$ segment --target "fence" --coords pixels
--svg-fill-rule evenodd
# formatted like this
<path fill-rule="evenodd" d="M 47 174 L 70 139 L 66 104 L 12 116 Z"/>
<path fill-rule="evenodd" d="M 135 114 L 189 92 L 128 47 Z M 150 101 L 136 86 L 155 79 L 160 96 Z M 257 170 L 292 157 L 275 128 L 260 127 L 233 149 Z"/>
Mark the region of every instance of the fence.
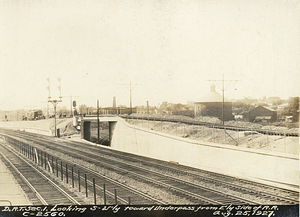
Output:
<path fill-rule="evenodd" d="M 87 177 L 88 172 L 79 169 L 74 162 L 69 161 L 61 158 L 54 155 L 25 142 L 18 140 L 8 136 L 4 136 L 4 140 L 8 143 L 13 146 L 15 150 L 33 162 L 36 166 L 45 171 L 54 179 L 61 182 L 65 187 L 72 188 L 74 193 L 81 197 L 85 196 L 88 200 L 90 204 L 95 204 L 105 205 L 108 203 L 107 196 L 114 197 L 114 201 L 110 204 L 118 204 L 117 189 L 114 189 L 114 195 L 108 194 L 106 187 L 105 182 L 96 184 L 97 180 L 94 178 Z M 131 197 L 129 197 L 127 202 L 130 204 Z"/>

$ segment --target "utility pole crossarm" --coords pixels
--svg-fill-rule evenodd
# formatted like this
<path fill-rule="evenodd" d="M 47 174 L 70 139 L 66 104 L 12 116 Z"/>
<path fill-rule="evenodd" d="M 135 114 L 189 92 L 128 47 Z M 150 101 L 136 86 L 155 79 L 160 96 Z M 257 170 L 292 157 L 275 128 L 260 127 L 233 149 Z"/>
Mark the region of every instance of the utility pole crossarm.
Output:
<path fill-rule="evenodd" d="M 55 123 L 55 137 L 57 136 L 56 129 L 56 108 L 58 103 L 61 102 L 62 102 L 61 89 L 61 78 L 58 78 L 59 84 L 58 88 L 60 92 L 59 100 L 49 100 L 51 99 L 50 92 L 50 78 L 47 78 L 47 79 L 49 86 L 47 88 L 49 92 L 48 102 L 52 103 L 54 107 L 54 111 Z"/>
<path fill-rule="evenodd" d="M 134 84 L 134 86 L 133 88 L 130 80 L 129 89 L 127 85 L 129 84 L 121 84 L 119 85 L 124 85 L 130 92 L 130 109 L 132 115 L 132 90 L 138 85 L 142 85 L 140 84 Z"/>
<path fill-rule="evenodd" d="M 225 90 L 226 90 L 232 81 L 241 81 L 239 80 L 225 80 L 224 77 L 224 73 L 222 76 L 222 80 L 206 80 L 208 81 L 212 81 L 216 83 L 217 83 L 217 84 L 221 90 L 222 92 L 222 123 L 224 126 L 224 97 L 225 99 L 224 94 Z M 225 82 L 229 82 L 226 87 L 227 88 L 224 88 L 224 84 Z M 222 89 L 220 86 L 218 82 L 221 81 L 222 83 Z"/>

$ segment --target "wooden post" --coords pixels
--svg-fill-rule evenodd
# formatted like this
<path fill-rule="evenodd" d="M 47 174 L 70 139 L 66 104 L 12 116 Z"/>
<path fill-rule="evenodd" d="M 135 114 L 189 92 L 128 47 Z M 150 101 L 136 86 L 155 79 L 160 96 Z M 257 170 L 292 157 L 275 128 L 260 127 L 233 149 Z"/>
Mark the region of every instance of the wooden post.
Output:
<path fill-rule="evenodd" d="M 56 158 L 56 174 L 58 178 L 58 158 Z"/>
<path fill-rule="evenodd" d="M 79 193 L 81 191 L 80 186 L 80 170 L 78 170 L 78 183 Z"/>
<path fill-rule="evenodd" d="M 74 188 L 74 175 L 73 166 L 71 172 L 72 170 L 72 188 Z"/>
<path fill-rule="evenodd" d="M 106 205 L 106 196 L 105 187 L 105 183 L 103 183 L 103 187 L 104 201 L 104 205 Z"/>
<path fill-rule="evenodd" d="M 61 163 L 61 179 L 63 182 L 63 171 L 62 160 Z"/>
<path fill-rule="evenodd" d="M 86 197 L 88 197 L 87 183 L 87 175 L 85 173 L 85 187 L 86 193 Z"/>
<path fill-rule="evenodd" d="M 94 203 L 96 206 L 96 193 L 95 182 L 95 178 L 93 178 L 93 183 L 94 197 Z"/>
<path fill-rule="evenodd" d="M 118 190 L 114 189 L 115 197 L 115 203 L 117 206 L 117 191 Z"/>
<path fill-rule="evenodd" d="M 41 167 L 43 167 L 43 153 L 44 152 L 40 151 L 41 161 Z"/>
<path fill-rule="evenodd" d="M 44 156 L 45 160 L 44 158 L 45 162 L 44 161 L 45 164 L 45 170 L 47 170 L 47 153 L 45 151 Z"/>
<path fill-rule="evenodd" d="M 66 183 L 68 183 L 68 165 L 66 163 Z"/>

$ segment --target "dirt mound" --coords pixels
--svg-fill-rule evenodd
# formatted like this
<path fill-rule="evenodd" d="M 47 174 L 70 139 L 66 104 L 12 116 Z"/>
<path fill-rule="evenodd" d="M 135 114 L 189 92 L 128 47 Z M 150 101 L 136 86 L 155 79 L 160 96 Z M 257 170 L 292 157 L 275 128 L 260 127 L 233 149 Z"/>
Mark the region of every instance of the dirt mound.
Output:
<path fill-rule="evenodd" d="M 261 134 L 254 131 L 240 131 L 226 130 L 200 125 L 194 125 L 184 124 L 179 122 L 175 122 L 159 121 L 152 121 L 132 119 L 127 119 L 128 123 L 144 128 L 151 130 L 157 131 L 176 136 L 190 139 L 195 140 L 236 146 L 248 148 L 268 150 L 272 151 L 295 154 L 299 154 L 299 137 L 290 137 L 270 135 Z M 249 127 L 249 125 L 243 125 Z"/>
<path fill-rule="evenodd" d="M 157 121 L 162 120 L 166 120 L 182 122 L 187 121 L 193 121 L 211 124 L 222 124 L 222 122 L 219 118 L 215 117 L 207 116 L 202 116 L 193 118 L 186 116 L 181 115 L 161 114 L 139 114 L 135 113 L 125 117 L 129 119 L 131 118 L 131 117 L 144 119 L 151 118 Z M 274 131 L 294 133 L 299 132 L 299 128 L 295 128 L 282 126 L 270 125 L 264 125 L 262 124 L 243 121 L 239 121 L 231 120 L 232 121 L 227 121 L 223 124 L 225 125 L 235 127 L 239 127 L 247 129 L 255 130 L 258 129 Z"/>
<path fill-rule="evenodd" d="M 217 124 L 221 124 L 222 122 L 221 120 L 215 117 L 205 116 L 202 116 L 194 118 L 195 121 L 205 122 L 208 123 Z"/>
<path fill-rule="evenodd" d="M 231 120 L 233 121 L 226 121 L 224 124 L 224 125 L 231 126 L 246 128 L 256 129 L 260 129 L 264 126 L 263 125 L 255 123 L 240 121 L 235 121 Z"/>
<path fill-rule="evenodd" d="M 74 127 L 72 122 L 69 122 L 64 128 L 60 128 L 60 131 L 62 136 L 66 136 L 76 134 L 78 133 L 77 129 Z"/>

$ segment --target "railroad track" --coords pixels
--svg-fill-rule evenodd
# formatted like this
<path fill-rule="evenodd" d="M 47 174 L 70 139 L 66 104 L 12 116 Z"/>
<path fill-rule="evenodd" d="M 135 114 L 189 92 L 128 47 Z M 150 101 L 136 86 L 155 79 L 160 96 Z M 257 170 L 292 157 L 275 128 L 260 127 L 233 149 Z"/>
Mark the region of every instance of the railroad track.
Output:
<path fill-rule="evenodd" d="M 162 201 L 156 199 L 144 193 L 126 185 L 118 182 L 106 176 L 100 174 L 85 166 L 77 164 L 66 159 L 62 159 L 52 154 L 51 155 L 43 150 L 27 145 L 24 145 L 21 149 L 15 146 L 16 151 L 17 150 L 28 158 L 36 162 L 39 167 L 40 168 L 50 172 L 54 175 L 63 182 L 68 184 L 72 184 L 72 188 L 76 183 L 82 193 L 86 193 L 86 197 L 89 197 L 93 196 L 95 190 L 97 200 L 94 200 L 93 203 L 104 204 L 167 204 Z M 8 138 L 8 142 L 11 143 L 11 142 Z M 95 189 L 94 186 L 94 181 L 95 179 Z"/>
<path fill-rule="evenodd" d="M 55 162 L 54 161 L 53 166 L 60 169 L 58 177 L 59 176 L 70 177 L 71 171 L 75 171 L 73 174 L 75 178 L 74 182 L 80 181 L 83 185 L 85 182 L 85 176 L 87 179 L 87 186 L 88 192 L 93 192 L 93 177 L 98 181 L 94 184 L 98 195 L 104 195 L 105 190 L 105 202 L 102 204 L 118 204 L 122 205 L 131 204 L 140 204 L 138 205 L 147 204 L 167 204 L 162 201 L 158 200 L 131 187 L 127 186 L 112 179 L 106 176 L 100 174 L 89 168 L 65 159 L 63 166 L 61 163 L 60 165 Z M 72 165 L 72 169 L 67 167 L 67 165 Z"/>
<path fill-rule="evenodd" d="M 142 165 L 153 169 L 151 170 L 158 171 L 160 170 L 172 172 L 174 174 L 186 176 L 193 178 L 193 181 L 201 180 L 202 181 L 214 183 L 220 186 L 225 186 L 232 190 L 237 190 L 250 195 L 259 195 L 263 198 L 271 200 L 272 202 L 290 204 L 298 204 L 299 192 L 291 191 L 281 188 L 276 188 L 272 186 L 228 176 L 214 173 L 193 168 L 182 166 L 177 165 L 173 163 L 168 163 L 160 161 L 131 154 L 115 151 L 108 149 L 102 148 L 100 152 L 98 148 L 91 146 L 89 150 L 100 155 L 104 155 L 109 156 L 115 159 L 124 159 L 131 164 L 136 165 Z M 72 147 L 82 147 L 82 143 L 72 142 Z M 284 195 L 286 196 L 279 196 Z"/>
<path fill-rule="evenodd" d="M 231 204 L 256 203 L 249 199 L 242 198 L 234 195 L 230 195 L 230 193 L 225 194 L 221 191 L 209 189 L 171 176 L 166 175 L 162 175 L 158 172 L 150 171 L 132 164 L 134 161 L 140 164 L 149 164 L 149 159 L 144 160 L 140 157 L 132 155 L 123 154 L 122 158 L 131 159 L 131 163 L 118 162 L 107 157 L 100 161 L 90 160 L 98 157 L 109 150 L 105 149 L 101 149 L 101 152 L 96 154 L 86 153 L 83 154 L 82 147 L 87 147 L 79 143 L 72 142 L 72 154 L 76 153 L 75 157 L 85 158 L 92 163 L 96 164 L 99 163 L 103 166 L 105 165 L 107 168 L 130 175 L 150 183 L 154 183 L 159 186 L 173 191 L 180 196 L 185 196 L 195 203 L 202 204 L 212 203 L 217 204 L 224 204 L 233 203 Z M 216 177 L 212 178 L 188 173 L 193 175 L 196 179 L 201 179 L 208 183 L 213 183 L 217 185 L 221 185 L 241 193 L 246 193 L 255 197 L 260 197 L 273 203 L 278 204 L 278 202 L 286 204 L 294 204 L 298 202 L 290 198 L 278 196 L 274 194 L 269 194 L 253 189 L 253 182 L 251 188 L 247 188 L 236 184 L 232 184 L 232 177 L 230 181 L 216 181 Z M 176 173 L 183 173 L 188 174 L 182 170 L 181 171 L 177 168 L 164 166 L 164 170 L 169 170 L 176 171 Z M 44 140 L 44 144 L 50 148 L 59 149 L 51 144 L 46 144 Z M 152 167 L 162 168 L 163 167 L 159 164 L 152 163 Z M 63 149 L 70 148 L 64 143 L 68 143 L 64 142 L 59 145 L 64 147 Z M 97 148 L 90 147 L 92 152 L 96 153 Z M 224 180 L 224 176 L 219 175 L 219 179 Z M 120 158 L 120 152 L 116 152 L 119 156 L 114 156 Z M 106 153 L 111 156 L 116 153 Z M 202 195 L 207 195 L 211 200 Z M 193 192 L 188 196 L 187 197 L 188 192 Z M 152 178 L 145 178 L 146 175 Z M 194 192 L 198 192 L 198 195 Z M 116 165 L 118 166 L 111 166 Z"/>
<path fill-rule="evenodd" d="M 67 190 L 62 188 L 48 177 L 42 173 L 37 169 L 26 159 L 22 156 L 13 151 L 8 149 L 9 148 L 2 144 L 0 146 L 0 156 L 3 160 L 6 165 L 12 172 L 15 177 L 33 204 L 34 205 L 44 205 L 67 204 L 75 204 L 80 205 L 80 201 L 76 197 L 76 196 Z"/>
<path fill-rule="evenodd" d="M 250 198 L 253 197 L 258 197 L 268 201 L 275 204 L 299 204 L 299 192 L 292 191 L 263 184 L 237 178 L 214 173 L 193 168 L 189 168 L 160 161 L 131 154 L 115 151 L 109 149 L 103 148 L 100 151 L 98 147 L 88 146 L 90 151 L 97 154 L 98 156 L 111 157 L 114 159 L 124 159 L 134 165 L 141 165 L 152 168 L 155 171 L 161 172 L 158 170 L 167 171 L 171 171 L 176 174 L 191 177 L 194 183 L 200 180 L 206 184 L 213 183 L 217 186 L 224 186 L 228 189 L 233 191 L 237 191 L 244 194 L 248 194 Z M 86 147 L 86 145 L 78 142 L 71 142 L 72 148 L 77 148 L 81 149 Z M 68 143 L 67 141 L 64 142 Z"/>

